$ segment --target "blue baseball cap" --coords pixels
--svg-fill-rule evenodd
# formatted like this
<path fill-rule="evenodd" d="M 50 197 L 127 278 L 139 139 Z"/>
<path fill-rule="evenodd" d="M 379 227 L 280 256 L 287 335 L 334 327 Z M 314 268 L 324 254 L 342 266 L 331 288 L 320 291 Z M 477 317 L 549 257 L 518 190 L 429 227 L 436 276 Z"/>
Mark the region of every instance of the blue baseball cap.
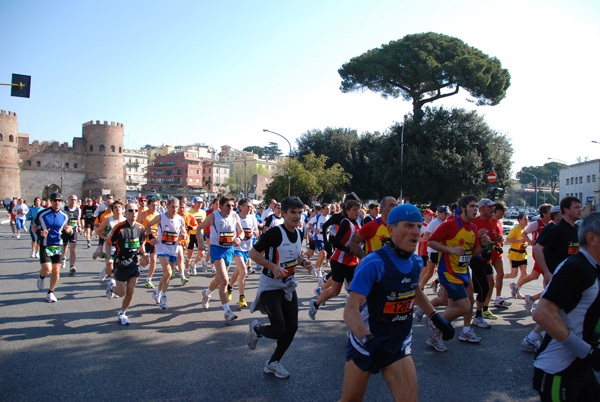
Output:
<path fill-rule="evenodd" d="M 388 225 L 401 221 L 419 222 L 419 223 L 423 222 L 423 218 L 420 211 L 417 207 L 409 203 L 396 206 L 389 214 L 387 220 Z"/>

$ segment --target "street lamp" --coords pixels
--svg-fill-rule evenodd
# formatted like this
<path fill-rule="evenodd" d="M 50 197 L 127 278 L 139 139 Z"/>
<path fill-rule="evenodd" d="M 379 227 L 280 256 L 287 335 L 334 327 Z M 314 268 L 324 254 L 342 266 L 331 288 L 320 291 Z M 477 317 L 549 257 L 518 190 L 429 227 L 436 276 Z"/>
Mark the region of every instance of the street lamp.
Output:
<path fill-rule="evenodd" d="M 291 160 L 292 156 L 291 154 L 292 150 L 291 145 L 287 138 L 280 134 L 269 130 L 267 129 L 263 129 L 263 132 L 268 132 L 279 136 L 284 139 L 285 139 L 289 146 L 289 159 L 288 180 L 288 198 L 291 194 Z"/>
<path fill-rule="evenodd" d="M 527 174 L 533 176 L 535 179 L 535 200 L 536 208 L 538 208 L 538 179 L 535 175 L 528 172 L 522 171 L 521 170 L 520 174 Z"/>

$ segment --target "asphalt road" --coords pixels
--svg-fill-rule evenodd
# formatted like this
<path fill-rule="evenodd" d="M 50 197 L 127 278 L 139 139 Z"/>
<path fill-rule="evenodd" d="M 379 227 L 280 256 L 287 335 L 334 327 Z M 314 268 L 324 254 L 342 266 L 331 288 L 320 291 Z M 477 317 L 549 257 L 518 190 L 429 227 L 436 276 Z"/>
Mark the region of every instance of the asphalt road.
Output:
<path fill-rule="evenodd" d="M 103 263 L 91 259 L 92 249 L 86 249 L 85 242 L 78 245 L 78 273 L 71 278 L 63 269 L 56 293 L 59 302 L 50 304 L 45 301 L 45 293 L 36 289 L 39 261 L 29 258 L 30 242 L 26 235 L 20 240 L 11 237 L 9 226 L 1 225 L 0 233 L 0 400 L 7 401 L 126 401 L 136 400 L 155 401 L 337 401 L 341 395 L 347 338 L 342 316 L 345 292 L 320 309 L 315 322 L 308 318 L 307 307 L 317 280 L 306 273 L 298 273 L 300 309 L 298 333 L 281 363 L 292 374 L 289 380 L 281 380 L 262 373 L 263 366 L 275 347 L 274 340 L 261 338 L 255 351 L 248 350 L 245 340 L 249 322 L 254 318 L 267 322 L 267 317 L 244 309 L 232 325 L 224 325 L 223 312 L 215 291 L 209 309 L 202 309 L 200 291 L 208 285 L 210 278 L 204 272 L 182 287 L 178 279 L 172 280 L 169 292 L 169 308 L 164 312 L 154 305 L 150 291 L 138 284 L 129 316 L 132 323 L 125 327 L 118 324 L 116 316 L 121 304 L 120 299 L 108 300 L 105 296 L 106 283 L 100 283 L 97 277 Z M 439 353 L 425 345 L 426 331 L 423 323 L 413 322 L 413 354 L 419 381 L 419 400 L 424 401 L 536 401 L 538 395 L 531 389 L 532 355 L 521 347 L 521 339 L 532 329 L 533 321 L 525 311 L 523 300 L 517 300 L 509 309 L 493 309 L 501 318 L 492 322 L 493 328 L 475 330 L 484 340 L 479 344 L 463 344 L 455 338 L 447 343 L 448 353 Z M 366 401 L 392 401 L 390 394 L 381 374 L 371 377 L 366 397 Z M 246 297 L 249 303 L 254 299 L 259 275 L 255 274 L 248 279 Z M 524 293 L 533 293 L 542 289 L 541 280 L 525 285 Z M 510 296 L 508 282 L 504 284 L 504 296 Z M 235 312 L 238 294 L 234 291 Z"/>

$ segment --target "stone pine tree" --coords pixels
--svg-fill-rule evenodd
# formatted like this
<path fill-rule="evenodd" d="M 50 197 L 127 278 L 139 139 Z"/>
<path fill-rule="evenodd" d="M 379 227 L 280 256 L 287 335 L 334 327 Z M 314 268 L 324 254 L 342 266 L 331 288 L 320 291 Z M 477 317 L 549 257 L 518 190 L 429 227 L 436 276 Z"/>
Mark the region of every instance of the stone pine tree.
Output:
<path fill-rule="evenodd" d="M 427 103 L 458 94 L 461 88 L 470 94 L 477 105 L 496 105 L 503 99 L 510 84 L 510 75 L 507 69 L 503 69 L 500 61 L 465 43 L 459 39 L 441 34 L 429 32 L 418 34 L 408 35 L 401 39 L 368 51 L 344 64 L 338 71 L 342 79 L 341 88 L 342 92 L 348 92 L 367 89 L 381 94 L 384 98 L 391 97 L 396 98 L 401 97 L 405 100 L 412 100 L 414 117 L 417 122 L 421 121 L 424 115 L 422 108 Z"/>

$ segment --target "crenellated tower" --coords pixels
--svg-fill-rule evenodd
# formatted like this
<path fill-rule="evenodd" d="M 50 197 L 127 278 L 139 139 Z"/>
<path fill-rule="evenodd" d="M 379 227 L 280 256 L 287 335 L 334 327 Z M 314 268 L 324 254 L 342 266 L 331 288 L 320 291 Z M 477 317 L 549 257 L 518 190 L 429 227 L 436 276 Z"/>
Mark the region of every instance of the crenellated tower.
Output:
<path fill-rule="evenodd" d="M 21 196 L 20 180 L 21 174 L 19 164 L 18 141 L 18 126 L 16 113 L 8 111 L 0 110 L 0 196 L 2 200 L 8 197 Z"/>
<path fill-rule="evenodd" d="M 123 124 L 112 122 L 110 124 L 106 121 L 102 124 L 98 121 L 90 121 L 83 124 L 82 131 L 83 138 L 86 142 L 85 178 L 83 184 L 83 196 L 93 196 L 100 195 L 103 190 L 108 190 L 118 198 L 125 199 L 126 189 L 123 167 L 123 154 L 124 132 Z"/>

